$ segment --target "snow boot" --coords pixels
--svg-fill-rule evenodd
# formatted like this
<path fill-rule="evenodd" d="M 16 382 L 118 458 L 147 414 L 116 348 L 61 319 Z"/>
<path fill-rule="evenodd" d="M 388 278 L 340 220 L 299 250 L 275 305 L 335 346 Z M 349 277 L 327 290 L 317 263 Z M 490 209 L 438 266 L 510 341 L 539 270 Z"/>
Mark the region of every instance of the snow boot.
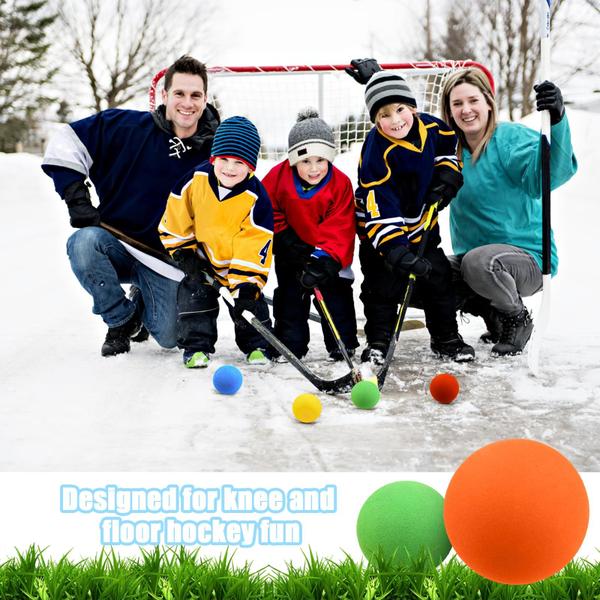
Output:
<path fill-rule="evenodd" d="M 327 360 L 330 362 L 340 362 L 345 360 L 340 348 L 336 348 L 330 352 Z M 347 349 L 347 353 L 350 358 L 354 357 L 355 351 L 354 349 Z"/>
<path fill-rule="evenodd" d="M 361 363 L 370 363 L 374 366 L 383 366 L 385 363 L 385 357 L 387 353 L 387 347 L 382 344 L 375 343 L 367 346 L 363 351 L 361 355 Z"/>
<path fill-rule="evenodd" d="M 482 343 L 488 344 L 492 343 L 495 344 L 500 340 L 502 333 L 502 320 L 499 312 L 491 307 L 487 315 L 482 315 L 483 318 L 487 327 L 487 331 L 482 334 L 479 339 Z"/>
<path fill-rule="evenodd" d="M 124 353 L 129 352 L 130 348 L 130 342 L 131 338 L 139 334 L 142 325 L 140 316 L 137 310 L 127 322 L 120 326 L 114 327 L 109 327 L 106 337 L 101 349 L 102 356 L 112 356 Z"/>
<path fill-rule="evenodd" d="M 200 351 L 186 350 L 183 354 L 183 362 L 185 367 L 190 368 L 204 368 L 208 367 L 210 360 L 210 354 Z"/>
<path fill-rule="evenodd" d="M 430 345 L 431 349 L 436 356 L 443 359 L 449 358 L 457 362 L 469 362 L 474 360 L 475 356 L 475 352 L 472 346 L 466 344 L 460 334 L 456 333 L 448 337 L 432 337 Z"/>
<path fill-rule="evenodd" d="M 264 365 L 269 362 L 267 357 L 265 354 L 264 350 L 258 348 L 247 354 L 246 359 L 247 363 L 251 365 Z"/>
<path fill-rule="evenodd" d="M 149 338 L 149 332 L 143 324 L 136 336 L 131 337 L 131 341 L 137 343 L 141 343 L 147 341 Z"/>
<path fill-rule="evenodd" d="M 493 356 L 512 356 L 521 354 L 528 341 L 531 336 L 533 329 L 533 321 L 526 307 L 525 307 L 516 315 L 510 316 L 505 314 L 501 314 L 502 326 L 502 333 L 498 342 L 493 347 L 491 351 Z"/>
<path fill-rule="evenodd" d="M 138 314 L 142 315 L 144 308 L 144 304 L 140 289 L 136 285 L 132 284 L 129 291 L 128 296 L 129 300 L 136 305 Z M 149 338 L 149 332 L 143 324 L 137 334 L 131 337 L 131 341 L 137 343 L 141 343 L 147 341 Z"/>
<path fill-rule="evenodd" d="M 488 330 L 480 336 L 479 341 L 483 343 L 495 343 L 499 341 L 502 327 L 499 313 L 495 309 L 491 307 L 489 300 L 473 293 L 467 297 L 459 308 L 462 314 L 466 313 L 483 318 Z"/>

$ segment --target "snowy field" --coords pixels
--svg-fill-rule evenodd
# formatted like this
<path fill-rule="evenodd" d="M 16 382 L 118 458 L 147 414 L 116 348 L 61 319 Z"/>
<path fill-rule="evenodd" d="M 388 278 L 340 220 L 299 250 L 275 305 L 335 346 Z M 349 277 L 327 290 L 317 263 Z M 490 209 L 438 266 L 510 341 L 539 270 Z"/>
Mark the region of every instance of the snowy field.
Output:
<path fill-rule="evenodd" d="M 373 412 L 354 409 L 348 395 L 320 395 L 324 413 L 315 425 L 301 425 L 291 415 L 292 400 L 302 392 L 318 393 L 290 365 L 246 366 L 233 341 L 233 328 L 224 309 L 217 351 L 208 371 L 191 371 L 182 367 L 180 352 L 161 350 L 153 341 L 134 345 L 128 355 L 102 359 L 100 349 L 106 330 L 100 319 L 91 315 L 91 301 L 71 273 L 64 245 L 70 233 L 67 210 L 53 191 L 51 180 L 42 173 L 38 156 L 0 154 L 0 181 L 5 228 L 1 239 L 2 265 L 0 388 L 0 471 L 453 471 L 469 453 L 489 442 L 506 437 L 525 437 L 544 441 L 565 454 L 580 471 L 600 471 L 600 322 L 598 318 L 597 225 L 600 219 L 598 180 L 600 114 L 569 112 L 579 170 L 573 180 L 553 194 L 553 224 L 559 250 L 560 270 L 552 285 L 552 318 L 542 351 L 542 376 L 534 379 L 528 372 L 525 356 L 492 360 L 488 348 L 476 342 L 484 327 L 477 317 L 460 325 L 465 339 L 476 346 L 477 361 L 467 366 L 441 362 L 431 356 L 426 329 L 403 332 L 380 402 Z M 443 370 L 457 375 L 462 391 L 453 405 L 439 405 L 426 392 L 431 378 Z M 211 378 L 216 367 L 228 363 L 241 367 L 245 377 L 242 389 L 236 396 L 221 396 L 212 389 Z M 309 361 L 314 370 L 329 376 L 345 372 L 345 366 L 326 364 L 319 326 L 315 325 Z M 354 176 L 355 162 L 343 156 L 336 164 Z M 534 114 L 529 123 L 536 128 L 540 119 Z M 535 312 L 539 297 L 528 302 Z"/>

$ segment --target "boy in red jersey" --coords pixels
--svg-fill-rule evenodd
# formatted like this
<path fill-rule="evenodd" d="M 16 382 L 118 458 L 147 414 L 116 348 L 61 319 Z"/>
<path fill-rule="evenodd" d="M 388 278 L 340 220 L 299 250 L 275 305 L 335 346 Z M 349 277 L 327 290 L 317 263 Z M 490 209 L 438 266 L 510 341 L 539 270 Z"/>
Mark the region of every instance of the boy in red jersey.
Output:
<path fill-rule="evenodd" d="M 320 289 L 333 320 L 350 355 L 358 345 L 352 283 L 354 278 L 351 268 L 356 230 L 354 211 L 354 195 L 352 185 L 348 177 L 331 164 L 336 154 L 333 132 L 314 109 L 305 109 L 299 116 L 289 135 L 288 159 L 272 168 L 262 181 L 273 204 L 275 269 L 278 286 L 274 293 L 273 308 L 276 335 L 300 358 L 307 353 L 310 336 L 308 321 L 311 291 L 316 287 Z M 325 344 L 331 360 L 338 361 L 343 358 L 325 318 L 322 325 Z"/>

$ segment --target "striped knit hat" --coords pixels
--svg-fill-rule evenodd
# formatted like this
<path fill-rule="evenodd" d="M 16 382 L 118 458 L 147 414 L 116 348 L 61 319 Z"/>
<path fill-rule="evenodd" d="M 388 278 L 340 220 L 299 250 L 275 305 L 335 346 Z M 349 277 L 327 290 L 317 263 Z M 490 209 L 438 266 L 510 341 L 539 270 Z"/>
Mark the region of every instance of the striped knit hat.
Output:
<path fill-rule="evenodd" d="M 252 171 L 256 170 L 256 166 L 261 144 L 258 132 L 254 124 L 246 118 L 241 116 L 234 116 L 224 120 L 217 129 L 213 141 L 211 155 L 211 163 L 215 157 L 228 157 L 240 160 L 246 164 Z"/>
<path fill-rule="evenodd" d="M 317 110 L 313 108 L 309 107 L 302 110 L 298 115 L 296 124 L 292 128 L 289 134 L 288 141 L 288 154 L 290 166 L 294 166 L 302 160 L 310 156 L 316 156 L 327 160 L 332 163 L 336 154 L 336 149 L 334 135 L 330 126 L 320 118 Z"/>
<path fill-rule="evenodd" d="M 417 105 L 415 97 L 405 80 L 399 75 L 386 71 L 379 71 L 372 75 L 366 85 L 365 94 L 365 100 L 371 121 L 375 123 L 375 118 L 378 111 L 381 107 L 391 103 L 402 103 L 416 108 Z"/>

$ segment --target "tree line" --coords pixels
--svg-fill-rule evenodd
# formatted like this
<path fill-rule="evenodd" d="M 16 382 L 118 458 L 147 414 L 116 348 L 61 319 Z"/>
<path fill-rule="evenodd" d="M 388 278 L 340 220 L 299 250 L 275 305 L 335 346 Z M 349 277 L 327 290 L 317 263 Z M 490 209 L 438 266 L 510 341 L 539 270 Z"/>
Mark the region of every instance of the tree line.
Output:
<path fill-rule="evenodd" d="M 210 44 L 206 43 L 215 6 L 213 0 L 191 3 L 179 0 L 21 0 L 0 0 L 0 151 L 13 151 L 36 132 L 36 126 L 42 116 L 52 110 L 55 121 L 68 121 L 75 106 L 83 106 L 91 111 L 119 107 L 144 94 L 157 66 L 168 64 L 179 55 L 202 46 L 204 60 L 210 61 Z M 441 2 L 427 0 L 421 4 L 421 23 L 418 46 L 391 49 L 400 63 L 408 53 L 416 60 L 472 59 L 487 65 L 494 74 L 500 106 L 506 108 L 512 120 L 533 110 L 531 90 L 539 68 L 539 29 L 538 0 L 452 0 L 440 14 Z M 552 0 L 553 47 L 576 32 L 589 32 L 594 40 L 600 23 L 600 0 Z M 597 79 L 600 55 L 598 44 L 588 45 L 584 43 L 577 54 L 572 48 L 567 57 L 563 52 L 554 54 L 562 78 L 585 74 Z M 376 58 L 397 61 L 389 52 Z"/>

